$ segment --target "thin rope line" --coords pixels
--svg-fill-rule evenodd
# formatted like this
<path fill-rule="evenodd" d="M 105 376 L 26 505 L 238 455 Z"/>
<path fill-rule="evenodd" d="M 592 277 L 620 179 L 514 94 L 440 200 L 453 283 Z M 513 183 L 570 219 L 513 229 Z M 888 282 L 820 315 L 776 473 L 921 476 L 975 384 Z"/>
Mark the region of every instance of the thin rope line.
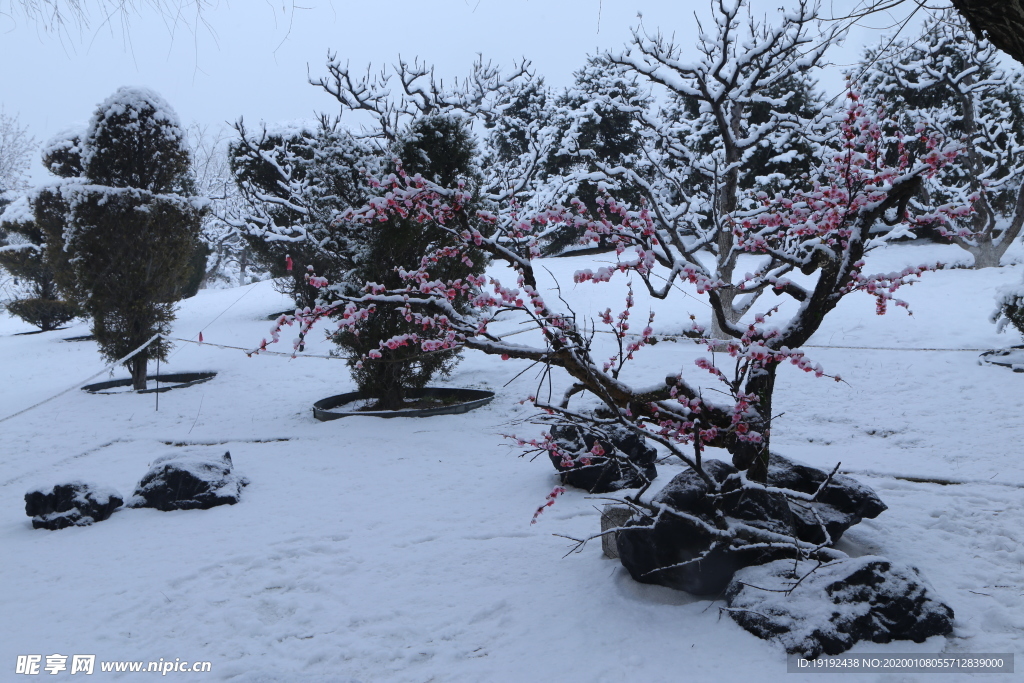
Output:
<path fill-rule="evenodd" d="M 223 310 L 203 327 L 201 328 L 200 332 L 208 328 L 243 298 L 253 291 L 260 282 L 255 282 L 250 285 L 246 292 L 245 292 L 236 300 Z M 184 347 L 180 347 L 176 350 L 168 357 L 168 361 Z M 188 341 L 190 340 L 176 339 L 179 341 Z M 198 336 L 198 332 L 193 336 Z"/>
<path fill-rule="evenodd" d="M 124 357 L 112 363 L 93 375 L 52 396 L 22 410 L 1 419 L 1 423 L 34 409 L 76 389 L 78 389 L 86 383 L 130 359 L 142 351 L 164 335 L 156 334 L 143 344 Z"/>
<path fill-rule="evenodd" d="M 204 346 L 209 346 L 242 351 L 249 356 L 269 354 L 294 358 L 317 358 L 339 360 L 360 360 L 373 363 L 404 363 L 414 361 L 420 356 L 449 352 L 459 350 L 463 346 L 458 346 L 419 353 L 416 357 L 402 359 L 384 359 L 364 358 L 353 356 L 329 355 L 308 354 L 303 352 L 292 353 L 271 351 L 266 349 L 250 348 L 219 344 L 203 341 L 171 337 L 167 337 L 167 339 Z"/>
<path fill-rule="evenodd" d="M 903 351 L 919 351 L 940 352 L 945 351 L 954 352 L 984 352 L 992 349 L 974 348 L 940 348 L 918 347 L 880 347 L 858 346 L 811 345 L 805 344 L 798 348 L 836 349 L 849 350 Z M 682 335 L 662 335 L 653 335 L 649 337 L 660 341 L 669 341 L 673 342 L 684 341 L 691 341 L 696 344 L 706 343 L 706 339 L 692 338 Z M 499 339 L 541 329 L 535 327 L 500 335 Z M 608 334 L 619 334 L 608 330 L 594 330 L 595 333 Z M 634 333 L 626 333 L 626 337 L 641 337 L 641 335 Z M 720 340 L 727 343 L 731 340 Z"/>
<path fill-rule="evenodd" d="M 205 346 L 236 350 L 240 350 L 248 355 L 272 355 L 285 356 L 291 358 L 317 358 L 343 360 L 347 360 L 347 357 L 339 356 L 308 354 L 304 353 L 300 354 L 296 354 L 259 349 L 212 343 L 206 341 L 200 342 L 194 339 L 188 339 L 169 337 L 167 338 L 171 340 Z"/>

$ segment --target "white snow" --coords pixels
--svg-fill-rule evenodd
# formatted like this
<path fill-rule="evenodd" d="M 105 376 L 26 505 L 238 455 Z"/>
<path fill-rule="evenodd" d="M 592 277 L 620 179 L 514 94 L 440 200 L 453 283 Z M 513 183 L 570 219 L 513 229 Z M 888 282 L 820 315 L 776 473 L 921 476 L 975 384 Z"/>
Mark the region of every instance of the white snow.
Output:
<path fill-rule="evenodd" d="M 0 223 L 19 224 L 32 224 L 34 221 L 34 215 L 28 196 L 19 196 L 6 206 L 0 213 Z"/>
<path fill-rule="evenodd" d="M 290 305 L 265 281 L 239 289 L 207 290 L 181 304 L 173 336 L 209 343 L 178 343 L 161 372 L 218 371 L 211 382 L 158 394 L 136 394 L 94 395 L 77 390 L 0 424 L 4 446 L 0 454 L 0 665 L 9 681 L 18 654 L 95 654 L 98 661 L 211 661 L 210 674 L 168 674 L 168 681 L 717 681 L 788 680 L 783 648 L 755 638 L 718 612 L 722 603 L 636 582 L 594 542 L 564 559 L 571 542 L 554 534 L 581 537 L 598 532 L 600 501 L 570 489 L 531 526 L 531 516 L 557 481 L 548 459 L 524 460 L 502 434 L 534 435 L 539 428 L 515 422 L 533 414 L 520 400 L 537 391 L 537 374 L 523 362 L 469 354 L 444 385 L 497 391 L 493 403 L 464 415 L 423 418 L 312 420 L 313 401 L 354 389 L 343 362 L 321 358 L 252 357 L 211 344 L 254 348 L 265 334 L 266 316 Z M 779 372 L 774 450 L 826 469 L 835 465 L 876 489 L 890 510 L 849 530 L 837 547 L 854 556 L 879 555 L 917 568 L 956 614 L 955 633 L 923 643 L 859 644 L 854 653 L 1024 652 L 1024 387 L 1024 374 L 978 363 L 979 350 L 1021 343 L 1014 331 L 1000 335 L 988 318 L 997 288 L 1021 281 L 1020 265 L 978 271 L 959 269 L 930 273 L 902 293 L 915 315 L 899 309 L 879 318 L 870 297 L 851 295 L 828 318 L 806 352 L 841 384 L 787 367 Z M 27 489 L 82 478 L 129 494 L 155 458 L 182 448 L 219 457 L 226 451 L 250 481 L 237 505 L 189 511 L 122 509 L 101 524 L 52 532 L 32 529 L 22 501 Z M 0 420 L 103 368 L 94 343 L 62 341 L 88 332 L 88 325 L 28 336 L 29 326 L 3 315 L 0 319 Z M 590 316 L 625 299 L 625 280 L 571 286 L 572 272 L 607 265 L 608 255 L 546 260 L 576 311 Z M 627 380 L 648 385 L 677 370 L 698 377 L 692 361 L 709 352 L 689 342 L 663 342 L 640 352 Z M 871 254 L 868 270 L 882 272 L 959 255 L 957 248 L 900 243 Z M 669 333 L 687 324 L 690 311 L 705 323 L 709 311 L 697 296 L 657 313 L 655 331 Z M 891 675 L 852 673 L 842 681 L 929 681 L 929 674 Z M 681 469 L 668 461 L 660 465 L 656 490 Z M 314 334 L 306 352 L 324 355 L 332 347 Z M 134 675 L 96 672 L 97 680 L 129 680 Z M 637 290 L 637 315 L 653 304 Z M 981 681 L 1020 680 L 996 673 Z"/>

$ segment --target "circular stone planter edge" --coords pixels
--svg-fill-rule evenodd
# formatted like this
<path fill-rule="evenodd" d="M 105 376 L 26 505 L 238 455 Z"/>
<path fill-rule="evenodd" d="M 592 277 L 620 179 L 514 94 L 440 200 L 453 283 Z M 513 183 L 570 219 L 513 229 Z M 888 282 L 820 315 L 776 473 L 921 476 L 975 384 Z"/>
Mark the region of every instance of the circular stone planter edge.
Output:
<path fill-rule="evenodd" d="M 1009 368 L 1016 372 L 1020 373 L 1024 372 L 1024 346 L 1017 345 L 1008 348 L 986 351 L 980 354 L 979 361 L 984 364 L 992 365 Z M 1021 358 L 1020 362 L 1011 362 L 998 360 L 999 358 L 1011 355 L 1013 352 L 1017 352 Z"/>
<path fill-rule="evenodd" d="M 328 421 L 353 416 L 363 416 L 389 418 L 404 417 L 426 417 L 440 415 L 451 415 L 464 413 L 487 404 L 495 397 L 494 392 L 474 389 L 428 387 L 423 389 L 409 391 L 409 398 L 438 398 L 461 399 L 460 403 L 432 408 L 391 411 L 347 411 L 334 409 L 362 398 L 361 392 L 350 392 L 325 398 L 313 404 L 313 417 L 320 421 Z"/>
<path fill-rule="evenodd" d="M 216 376 L 218 372 L 192 372 L 188 373 L 179 373 L 155 375 L 147 375 L 147 381 L 158 381 L 162 384 L 167 382 L 168 386 L 163 386 L 134 391 L 133 393 L 141 394 L 150 393 L 161 393 L 175 389 L 196 385 L 208 381 Z M 132 378 L 127 378 L 102 382 L 83 386 L 82 390 L 95 394 L 114 393 L 105 390 L 132 385 Z"/>

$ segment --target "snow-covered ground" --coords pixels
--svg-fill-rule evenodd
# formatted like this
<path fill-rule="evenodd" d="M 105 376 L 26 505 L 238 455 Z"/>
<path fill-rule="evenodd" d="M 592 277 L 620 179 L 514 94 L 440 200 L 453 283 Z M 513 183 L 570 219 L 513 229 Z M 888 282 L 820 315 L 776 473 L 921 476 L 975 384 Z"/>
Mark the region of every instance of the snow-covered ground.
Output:
<path fill-rule="evenodd" d="M 469 414 L 421 419 L 350 418 L 320 424 L 310 414 L 314 400 L 353 389 L 343 362 L 318 358 L 252 357 L 210 344 L 254 347 L 268 331 L 267 315 L 288 307 L 267 282 L 244 288 L 208 291 L 182 303 L 173 333 L 194 340 L 201 330 L 208 345 L 179 344 L 163 371 L 216 370 L 219 376 L 207 383 L 161 394 L 156 412 L 154 395 L 92 395 L 76 390 L 0 424 L 0 616 L 0 680 L 32 679 L 13 674 L 17 655 L 95 654 L 98 661 L 210 661 L 210 674 L 168 673 L 168 680 L 293 681 L 727 681 L 784 679 L 787 675 L 783 649 L 753 637 L 719 613 L 720 603 L 634 582 L 617 562 L 604 558 L 597 542 L 563 559 L 570 543 L 556 534 L 578 537 L 597 531 L 599 502 L 578 491 L 569 491 L 531 527 L 530 518 L 557 480 L 548 461 L 523 459 L 502 433 L 533 434 L 537 427 L 514 423 L 532 412 L 518 402 L 537 389 L 532 371 L 506 385 L 527 365 L 469 353 L 445 385 L 496 390 L 494 402 Z M 988 319 L 997 287 L 1021 281 L 1020 265 L 977 272 L 960 268 L 925 275 L 921 283 L 901 291 L 915 315 L 897 309 L 879 318 L 869 297 L 853 295 L 825 321 L 807 351 L 843 384 L 784 368 L 776 395 L 774 450 L 824 468 L 837 463 L 877 490 L 890 510 L 849 530 L 839 547 L 852 555 L 877 554 L 917 566 L 956 613 L 956 630 L 949 639 L 856 646 L 859 653 L 1024 653 L 1024 375 L 977 363 L 978 351 L 1021 343 L 1015 331 L 999 336 Z M 28 488 L 80 478 L 111 486 L 129 496 L 152 460 L 184 445 L 208 445 L 211 455 L 230 450 L 237 470 L 251 480 L 239 505 L 192 511 L 122 510 L 93 527 L 33 531 L 22 500 Z M 28 336 L 29 326 L 2 315 L 0 326 L 0 419 L 57 393 L 104 367 L 93 343 L 63 340 L 88 333 L 88 325 Z M 577 311 L 586 314 L 621 303 L 625 283 L 571 286 L 571 272 L 592 265 L 595 256 L 548 260 Z M 640 353 L 631 376 L 652 381 L 680 368 L 694 377 L 693 359 L 708 353 L 691 343 L 663 342 Z M 961 256 L 955 248 L 902 244 L 872 257 L 874 271 Z M 669 334 L 691 314 L 708 317 L 704 303 L 686 298 L 659 307 L 654 329 Z M 846 674 L 841 680 L 924 681 L 930 674 Z M 680 470 L 667 462 L 659 467 L 659 486 Z M 637 316 L 645 316 L 649 301 L 638 292 Z M 136 678 L 96 671 L 97 681 Z M 978 675 L 981 680 L 1019 680 L 1018 675 Z M 308 350 L 326 354 L 326 342 Z"/>

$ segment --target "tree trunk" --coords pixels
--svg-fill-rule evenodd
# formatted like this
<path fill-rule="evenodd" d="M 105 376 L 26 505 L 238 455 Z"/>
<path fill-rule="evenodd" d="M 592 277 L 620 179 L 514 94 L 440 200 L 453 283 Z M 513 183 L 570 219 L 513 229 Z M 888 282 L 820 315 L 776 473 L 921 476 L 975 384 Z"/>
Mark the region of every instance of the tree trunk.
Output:
<path fill-rule="evenodd" d="M 372 358 L 363 362 L 371 363 L 368 381 L 360 389 L 365 397 L 378 399 L 374 405 L 374 410 L 398 410 L 404 408 L 407 388 L 403 381 L 403 363 L 397 362 L 396 353 L 385 352 L 384 357 L 376 362 Z"/>
<path fill-rule="evenodd" d="M 987 243 L 983 242 L 973 249 L 969 250 L 974 254 L 974 263 L 973 268 L 978 269 L 992 267 L 998 267 L 1000 264 L 1000 259 L 1003 251 L 997 248 L 989 242 Z"/>
<path fill-rule="evenodd" d="M 978 36 L 986 38 L 994 45 L 1024 65 L 1024 2 L 1020 0 L 1004 0 L 996 3 L 991 0 L 952 0 L 952 4 L 967 20 L 971 27 Z"/>
<path fill-rule="evenodd" d="M 246 285 L 246 274 L 248 269 L 249 263 L 250 250 L 248 244 L 242 248 L 238 261 L 239 267 L 239 279 L 238 283 L 240 287 Z"/>
<path fill-rule="evenodd" d="M 147 348 L 128 361 L 128 366 L 132 379 L 132 385 L 134 390 L 143 390 L 147 388 L 147 383 L 148 349 Z"/>
<path fill-rule="evenodd" d="M 733 167 L 724 175 L 724 181 L 717 191 L 715 220 L 717 224 L 716 245 L 716 277 L 727 283 L 732 283 L 736 264 L 736 257 L 733 252 L 734 244 L 734 237 L 730 228 L 726 221 L 737 209 L 739 192 L 739 170 L 736 164 L 741 160 L 744 149 L 737 146 L 735 140 L 741 136 L 745 112 L 744 106 L 734 103 L 728 117 L 728 124 L 722 131 L 726 149 L 726 163 Z M 727 287 L 717 292 L 726 318 L 731 324 L 740 318 L 732 303 L 739 293 L 734 287 Z M 735 338 L 722 329 L 717 316 L 713 312 L 711 334 L 714 339 L 726 341 Z M 724 118 L 719 118 L 720 125 Z"/>
<path fill-rule="evenodd" d="M 400 410 L 404 405 L 404 393 L 403 388 L 399 385 L 392 385 L 385 388 L 384 392 L 375 405 L 375 410 Z"/>
<path fill-rule="evenodd" d="M 735 323 L 740 318 L 736 313 L 736 308 L 732 304 L 739 292 L 729 286 L 718 291 L 718 297 L 722 304 L 722 311 L 729 323 Z M 716 265 L 718 278 L 724 282 L 731 283 L 736 266 L 734 259 L 719 257 Z M 715 350 L 725 349 L 725 343 L 734 337 L 721 328 L 718 317 L 713 309 L 711 316 L 711 338 L 723 340 L 721 344 L 715 344 Z M 720 255 L 723 249 L 732 250 L 732 233 L 720 229 L 718 238 Z"/>
<path fill-rule="evenodd" d="M 767 483 L 767 470 L 770 441 L 772 398 L 778 364 L 772 363 L 759 374 L 749 380 L 744 388 L 745 391 L 758 397 L 756 408 L 759 417 L 748 420 L 749 430 L 759 432 L 761 436 L 760 442 L 743 441 L 733 436 L 727 447 L 732 456 L 733 464 L 738 470 L 747 470 L 747 477 L 753 481 Z"/>

